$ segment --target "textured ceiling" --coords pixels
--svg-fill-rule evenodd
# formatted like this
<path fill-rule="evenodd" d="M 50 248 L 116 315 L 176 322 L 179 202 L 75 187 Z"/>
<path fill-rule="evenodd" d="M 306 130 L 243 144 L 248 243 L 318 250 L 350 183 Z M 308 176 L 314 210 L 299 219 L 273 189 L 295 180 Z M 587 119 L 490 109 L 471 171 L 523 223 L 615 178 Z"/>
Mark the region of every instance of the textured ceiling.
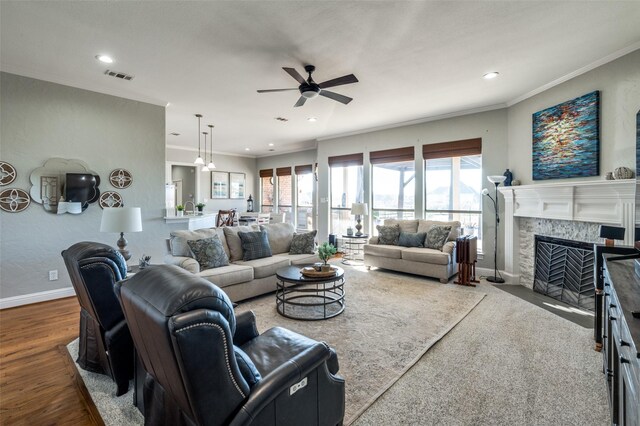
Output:
<path fill-rule="evenodd" d="M 171 104 L 167 109 L 167 145 L 192 148 L 197 144 L 195 112 L 205 115 L 202 124 L 215 124 L 215 151 L 259 156 L 269 154 L 270 142 L 277 153 L 314 147 L 317 139 L 437 116 L 502 106 L 556 80 L 617 53 L 640 47 L 640 1 L 621 2 L 457 1 L 409 2 L 384 1 L 296 2 L 64 2 L 0 2 L 0 70 L 161 105 Z M 331 89 L 355 99 L 347 106 L 322 97 L 308 101 L 302 108 L 293 108 L 298 92 L 257 94 L 255 90 L 298 86 L 280 67 L 295 67 L 302 73 L 306 63 L 315 64 L 314 79 L 319 82 L 353 72 L 361 82 Z M 136 76 L 131 82 L 103 75 L 107 68 Z M 106 52 L 117 61 L 110 65 L 99 63 L 94 56 Z M 480 78 L 488 71 L 500 71 L 500 77 L 491 81 Z M 286 117 L 288 122 L 276 121 L 275 117 Z M 308 122 L 307 117 L 318 117 L 315 123 Z"/>

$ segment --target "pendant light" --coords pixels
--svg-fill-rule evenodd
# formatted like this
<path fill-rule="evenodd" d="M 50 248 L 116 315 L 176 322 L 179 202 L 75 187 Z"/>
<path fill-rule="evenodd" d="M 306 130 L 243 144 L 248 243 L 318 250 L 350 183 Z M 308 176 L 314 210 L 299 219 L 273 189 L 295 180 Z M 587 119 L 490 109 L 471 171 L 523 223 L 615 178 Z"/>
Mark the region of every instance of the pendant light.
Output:
<path fill-rule="evenodd" d="M 205 158 L 206 160 L 207 152 L 207 132 L 202 132 L 204 136 L 205 148 Z M 210 170 L 206 164 L 205 166 L 203 162 L 203 166 L 201 170 L 203 172 L 209 172 Z"/>
<path fill-rule="evenodd" d="M 201 148 L 200 141 L 200 120 L 203 116 L 201 114 L 197 114 L 195 115 L 198 119 L 198 129 L 197 134 L 198 132 L 198 156 L 194 162 L 194 164 L 199 165 L 204 165 L 204 161 L 201 156 L 200 153 L 200 146 Z"/>
<path fill-rule="evenodd" d="M 213 155 L 212 153 L 213 151 L 213 130 L 214 126 L 210 124 L 210 125 L 207 126 L 210 128 L 211 139 L 210 137 L 210 161 L 207 165 L 208 169 L 212 170 L 216 168 L 215 164 L 214 164 L 212 159 Z M 206 151 L 205 153 L 205 158 L 206 156 Z"/>

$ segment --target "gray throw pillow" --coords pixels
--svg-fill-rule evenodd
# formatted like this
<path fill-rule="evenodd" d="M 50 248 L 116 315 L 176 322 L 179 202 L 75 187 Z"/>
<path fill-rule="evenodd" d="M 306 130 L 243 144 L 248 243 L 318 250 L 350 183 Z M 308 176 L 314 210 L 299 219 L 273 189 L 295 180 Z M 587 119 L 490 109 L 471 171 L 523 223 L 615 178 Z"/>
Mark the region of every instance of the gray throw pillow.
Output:
<path fill-rule="evenodd" d="M 378 234 L 378 244 L 393 245 L 398 245 L 398 242 L 400 234 L 400 227 L 398 224 L 390 226 L 377 225 Z"/>
<path fill-rule="evenodd" d="M 429 229 L 426 234 L 424 242 L 424 247 L 428 248 L 435 249 L 442 251 L 442 248 L 446 242 L 451 231 L 451 226 L 432 225 Z"/>
<path fill-rule="evenodd" d="M 298 234 L 299 233 L 294 233 L 291 245 L 289 254 L 314 254 L 315 250 L 315 238 L 318 230 L 315 230 L 310 232 Z"/>
<path fill-rule="evenodd" d="M 224 248 L 222 242 L 216 234 L 213 237 L 199 240 L 188 240 L 187 243 L 193 254 L 193 258 L 198 261 L 201 270 L 215 268 L 229 265 L 229 260 Z"/>
<path fill-rule="evenodd" d="M 243 260 L 245 261 L 263 258 L 272 256 L 272 253 L 268 239 L 267 231 L 259 231 L 257 232 L 237 232 L 240 239 L 243 252 Z"/>
<path fill-rule="evenodd" d="M 424 243 L 426 235 L 426 233 L 412 233 L 400 232 L 398 244 L 399 246 L 410 247 L 424 247 Z"/>

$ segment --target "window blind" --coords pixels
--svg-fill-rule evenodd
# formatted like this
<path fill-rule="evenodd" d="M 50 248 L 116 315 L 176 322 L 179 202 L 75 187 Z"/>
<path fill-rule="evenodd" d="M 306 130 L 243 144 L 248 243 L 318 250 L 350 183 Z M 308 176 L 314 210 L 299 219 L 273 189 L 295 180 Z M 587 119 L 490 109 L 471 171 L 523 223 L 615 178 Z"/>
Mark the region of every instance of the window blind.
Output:
<path fill-rule="evenodd" d="M 413 161 L 414 159 L 414 147 L 406 147 L 404 148 L 399 148 L 386 150 L 376 151 L 372 151 L 370 154 L 370 160 L 371 164 L 379 164 L 396 162 Z"/>
<path fill-rule="evenodd" d="M 330 167 L 336 167 L 359 166 L 363 166 L 363 153 L 356 153 L 358 154 L 353 154 L 338 156 L 329 157 L 328 162 Z"/>
<path fill-rule="evenodd" d="M 259 175 L 261 178 L 266 177 L 273 177 L 273 169 L 264 169 L 259 171 Z"/>
<path fill-rule="evenodd" d="M 305 165 L 295 166 L 294 170 L 296 175 L 303 174 L 309 174 L 313 172 L 313 165 L 309 164 L 310 165 Z"/>
<path fill-rule="evenodd" d="M 291 169 L 291 167 L 282 167 L 276 169 L 276 175 L 279 176 L 289 176 L 292 174 Z"/>
<path fill-rule="evenodd" d="M 471 139 L 454 141 L 423 145 L 423 159 L 428 159 L 447 158 L 474 155 L 481 155 L 482 139 L 480 138 Z"/>

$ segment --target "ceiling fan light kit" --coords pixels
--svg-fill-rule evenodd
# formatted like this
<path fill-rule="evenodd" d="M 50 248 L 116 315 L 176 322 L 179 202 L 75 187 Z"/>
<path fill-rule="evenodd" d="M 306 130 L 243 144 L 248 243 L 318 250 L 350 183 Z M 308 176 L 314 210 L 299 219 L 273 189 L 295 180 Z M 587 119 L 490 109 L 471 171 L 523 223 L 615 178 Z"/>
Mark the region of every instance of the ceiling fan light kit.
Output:
<path fill-rule="evenodd" d="M 315 70 L 315 66 L 311 65 L 305 65 L 305 70 L 308 74 L 308 79 L 306 80 L 293 68 L 283 67 L 283 70 L 296 80 L 301 85 L 297 88 L 275 89 L 258 90 L 257 93 L 262 93 L 286 91 L 298 90 L 301 96 L 293 107 L 299 107 L 305 104 L 308 99 L 312 99 L 319 96 L 323 96 L 342 103 L 347 104 L 353 100 L 352 98 L 333 92 L 326 90 L 328 88 L 358 82 L 358 79 L 352 74 L 347 75 L 317 84 L 312 78 L 312 74 Z"/>

